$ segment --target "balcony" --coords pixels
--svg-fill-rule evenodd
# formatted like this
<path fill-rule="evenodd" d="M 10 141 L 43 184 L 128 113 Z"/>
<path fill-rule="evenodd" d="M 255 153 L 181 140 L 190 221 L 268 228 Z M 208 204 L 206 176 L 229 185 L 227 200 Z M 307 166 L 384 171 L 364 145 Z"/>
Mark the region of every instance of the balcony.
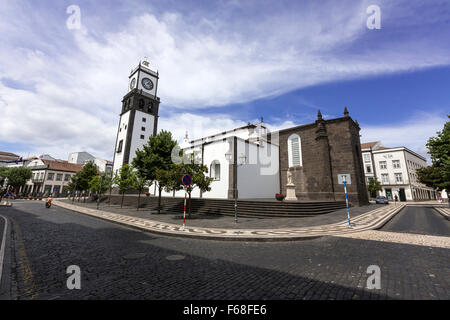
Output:
<path fill-rule="evenodd" d="M 31 179 L 32 183 L 36 183 L 35 184 L 39 183 L 43 183 L 44 179 L 45 178 L 42 177 L 38 178 L 33 178 Z"/>

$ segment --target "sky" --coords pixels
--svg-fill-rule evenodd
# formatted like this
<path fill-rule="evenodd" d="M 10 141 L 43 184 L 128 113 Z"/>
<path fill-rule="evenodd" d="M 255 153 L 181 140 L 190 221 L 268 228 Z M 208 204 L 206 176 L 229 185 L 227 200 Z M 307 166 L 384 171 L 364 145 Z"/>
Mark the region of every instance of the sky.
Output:
<path fill-rule="evenodd" d="M 176 0 L 152 1 L 0 0 L 0 150 L 27 156 L 49 154 L 56 158 L 67 159 L 70 152 L 86 151 L 96 156 L 112 160 L 122 98 L 127 91 L 129 73 L 146 56 L 152 69 L 160 71 L 158 94 L 161 99 L 158 130 L 169 130 L 179 142 L 187 132 L 192 139 L 259 121 L 261 116 L 272 130 L 314 122 L 319 108 L 326 119 L 341 117 L 345 106 L 361 127 L 361 142 L 380 141 L 387 147 L 405 146 L 427 158 L 426 140 L 442 129 L 450 110 L 450 0 L 291 1 L 212 1 Z M 379 28 L 367 28 L 374 18 L 373 4 L 380 9 Z M 74 19 L 72 5 L 79 7 L 79 25 Z"/>

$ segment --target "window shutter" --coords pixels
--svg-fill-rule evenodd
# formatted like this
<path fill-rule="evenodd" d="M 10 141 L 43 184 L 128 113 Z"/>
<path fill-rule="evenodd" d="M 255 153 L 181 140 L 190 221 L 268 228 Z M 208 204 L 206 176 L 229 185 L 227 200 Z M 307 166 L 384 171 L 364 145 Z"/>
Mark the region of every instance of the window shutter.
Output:
<path fill-rule="evenodd" d="M 300 165 L 300 157 L 299 142 L 299 138 L 297 137 L 291 140 L 292 159 L 292 162 L 293 166 L 297 166 Z"/>

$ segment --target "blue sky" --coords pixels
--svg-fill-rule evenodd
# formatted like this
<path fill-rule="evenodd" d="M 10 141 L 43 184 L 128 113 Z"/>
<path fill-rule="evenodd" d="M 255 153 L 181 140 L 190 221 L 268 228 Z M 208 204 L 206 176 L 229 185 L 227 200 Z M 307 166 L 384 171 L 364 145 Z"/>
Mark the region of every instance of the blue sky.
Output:
<path fill-rule="evenodd" d="M 191 139 L 256 121 L 261 117 L 273 129 L 312 122 L 320 108 L 326 119 L 341 116 L 345 105 L 362 127 L 361 142 L 380 140 L 387 146 L 406 146 L 424 155 L 426 139 L 442 128 L 450 109 L 450 2 L 437 0 L 355 1 L 135 1 L 12 1 L 0 0 L 0 150 L 33 155 L 47 153 L 65 160 L 72 151 L 87 151 L 97 156 L 112 159 L 121 98 L 126 93 L 128 73 L 144 56 L 148 57 L 152 67 L 160 72 L 159 94 L 162 100 L 159 128 L 170 130 L 178 140 L 188 131 Z M 371 30 L 366 27 L 369 5 L 379 5 L 381 12 L 381 30 Z M 67 7 L 74 4 L 80 7 L 81 29 L 67 29 Z"/>

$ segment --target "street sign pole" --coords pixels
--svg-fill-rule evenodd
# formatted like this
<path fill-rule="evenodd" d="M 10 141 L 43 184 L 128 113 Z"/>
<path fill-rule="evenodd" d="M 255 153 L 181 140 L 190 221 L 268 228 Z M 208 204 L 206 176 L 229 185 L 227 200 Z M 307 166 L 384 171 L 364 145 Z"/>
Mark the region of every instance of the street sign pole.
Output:
<path fill-rule="evenodd" d="M 186 187 L 184 188 L 185 190 L 184 205 L 183 223 L 182 231 L 183 229 L 184 231 L 185 226 L 185 222 L 186 210 L 186 198 L 187 196 Z"/>
<path fill-rule="evenodd" d="M 184 186 L 185 193 L 184 204 L 183 222 L 182 230 L 184 230 L 185 226 L 186 207 L 187 190 L 188 186 L 192 183 L 192 177 L 189 175 L 187 174 L 182 177 L 182 183 Z"/>
<path fill-rule="evenodd" d="M 348 221 L 348 226 L 351 227 L 350 219 L 349 206 L 348 201 L 348 197 L 346 185 L 347 184 L 346 182 L 346 178 L 345 176 L 341 177 L 343 178 L 344 189 L 345 195 L 346 205 Z"/>

